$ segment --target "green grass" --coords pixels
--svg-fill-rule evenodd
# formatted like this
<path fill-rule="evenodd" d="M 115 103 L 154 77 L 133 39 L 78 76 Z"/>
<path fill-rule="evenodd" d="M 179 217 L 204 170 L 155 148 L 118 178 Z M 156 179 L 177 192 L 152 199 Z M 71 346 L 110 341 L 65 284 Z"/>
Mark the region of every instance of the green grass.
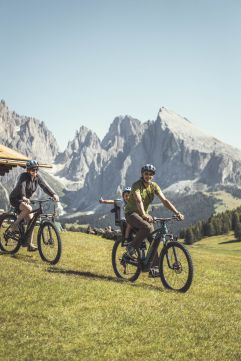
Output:
<path fill-rule="evenodd" d="M 241 360 L 241 243 L 232 242 L 234 236 L 208 238 L 188 248 L 192 255 L 195 268 L 195 275 L 193 285 L 185 295 L 165 290 L 158 279 L 149 279 L 146 274 L 140 276 L 139 280 L 132 284 L 117 281 L 112 271 L 111 258 L 112 241 L 80 233 L 61 233 L 63 240 L 63 255 L 59 265 L 50 268 L 40 260 L 37 254 L 29 254 L 23 248 L 16 257 L 0 255 L 1 304 L 0 313 L 0 360 L 66 360 L 165 360 L 226 361 Z"/>

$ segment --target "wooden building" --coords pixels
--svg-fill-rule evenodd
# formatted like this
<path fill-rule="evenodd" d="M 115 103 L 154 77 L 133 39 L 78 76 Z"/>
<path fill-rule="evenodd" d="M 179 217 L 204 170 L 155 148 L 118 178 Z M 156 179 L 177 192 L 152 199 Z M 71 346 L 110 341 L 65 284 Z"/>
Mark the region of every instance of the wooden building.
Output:
<path fill-rule="evenodd" d="M 25 168 L 27 160 L 32 159 L 28 157 L 3 145 L 0 144 L 0 176 L 2 176 L 9 172 L 12 168 L 19 166 L 23 168 Z M 48 168 L 52 168 L 52 165 L 48 164 L 39 164 L 39 167 Z"/>

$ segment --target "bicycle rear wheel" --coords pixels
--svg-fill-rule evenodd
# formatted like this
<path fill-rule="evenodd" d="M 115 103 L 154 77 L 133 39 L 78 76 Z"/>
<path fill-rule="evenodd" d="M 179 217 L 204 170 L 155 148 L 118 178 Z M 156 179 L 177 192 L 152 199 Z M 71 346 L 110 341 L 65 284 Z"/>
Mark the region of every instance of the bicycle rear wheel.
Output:
<path fill-rule="evenodd" d="M 60 236 L 58 231 L 56 227 L 53 222 L 49 221 L 44 221 L 40 226 L 38 233 L 37 240 L 39 253 L 41 258 L 43 261 L 53 265 L 58 263 L 59 260 L 61 256 L 62 250 L 62 244 Z"/>
<path fill-rule="evenodd" d="M 5 253 L 9 254 L 13 254 L 17 253 L 21 246 L 20 238 L 19 234 L 17 234 L 13 232 L 11 232 L 10 228 L 12 224 L 16 221 L 17 217 L 13 214 L 4 214 L 0 219 L 0 249 Z"/>
<path fill-rule="evenodd" d="M 164 287 L 168 289 L 175 290 L 181 292 L 186 292 L 191 285 L 193 277 L 193 268 L 192 259 L 190 254 L 186 248 L 181 244 L 174 241 L 170 241 L 162 250 L 160 256 L 160 277 Z"/>
<path fill-rule="evenodd" d="M 113 269 L 117 277 L 126 280 L 133 282 L 139 277 L 141 270 L 141 268 L 139 250 L 136 250 L 135 254 L 131 258 L 127 255 L 126 251 L 126 247 L 122 246 L 122 242 L 121 240 L 117 240 L 114 244 L 112 251 L 112 263 Z"/>

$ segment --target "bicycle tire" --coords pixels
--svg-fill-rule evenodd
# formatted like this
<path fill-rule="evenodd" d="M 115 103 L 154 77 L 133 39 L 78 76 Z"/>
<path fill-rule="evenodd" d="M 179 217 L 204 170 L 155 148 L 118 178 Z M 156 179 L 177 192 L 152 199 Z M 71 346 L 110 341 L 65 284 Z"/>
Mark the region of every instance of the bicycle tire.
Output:
<path fill-rule="evenodd" d="M 38 250 L 41 258 L 43 261 L 53 265 L 57 264 L 59 262 L 62 252 L 62 243 L 60 235 L 58 230 L 55 225 L 52 221 L 45 221 L 40 224 L 40 226 L 37 237 Z M 47 250 L 51 252 L 51 248 L 55 247 L 55 243 L 57 247 L 57 251 L 53 258 L 47 256 L 44 247 L 45 246 Z M 45 231 L 48 233 L 49 237 L 46 241 L 45 236 Z M 52 234 L 53 231 L 56 237 L 56 243 L 53 237 L 53 232 Z"/>
<path fill-rule="evenodd" d="M 126 252 L 125 247 L 122 246 L 122 241 L 120 240 L 116 240 L 113 246 L 112 251 L 112 264 L 114 272 L 117 277 L 117 278 L 133 282 L 137 280 L 141 272 L 140 255 L 139 250 L 136 250 L 137 257 L 136 258 L 136 262 L 135 266 L 133 261 L 133 264 L 129 263 L 127 257 L 125 256 Z M 129 273 L 128 272 L 128 267 L 131 268 L 128 266 L 133 266 Z M 120 271 L 123 269 L 123 272 Z"/>
<path fill-rule="evenodd" d="M 16 221 L 17 218 L 15 214 L 9 213 L 5 213 L 7 214 L 2 215 L 0 219 L 0 250 L 6 254 L 16 254 L 19 250 L 21 246 L 20 236 L 18 240 L 17 240 L 10 237 L 8 238 L 6 237 L 6 233 L 9 229 L 12 223 Z M 6 248 L 9 247 L 9 240 L 10 242 L 12 241 L 13 248 L 12 249 Z M 3 229 L 7 228 L 6 229 L 6 230 Z"/>
<path fill-rule="evenodd" d="M 176 241 L 171 241 L 164 246 L 160 254 L 160 261 L 159 266 L 160 276 L 162 283 L 165 288 L 170 289 L 181 292 L 186 292 L 190 287 L 192 283 L 193 277 L 193 265 L 191 256 L 188 250 L 180 243 Z M 187 263 L 187 274 L 185 282 L 182 286 L 175 287 L 175 285 L 170 283 L 166 276 L 168 268 L 171 275 L 177 280 L 178 275 L 185 272 L 183 272 L 183 264 L 181 264 L 180 260 L 177 260 L 177 254 L 179 251 L 183 254 L 185 259 Z M 168 265 L 166 266 L 167 270 L 163 268 L 166 268 L 164 263 L 166 259 Z"/>

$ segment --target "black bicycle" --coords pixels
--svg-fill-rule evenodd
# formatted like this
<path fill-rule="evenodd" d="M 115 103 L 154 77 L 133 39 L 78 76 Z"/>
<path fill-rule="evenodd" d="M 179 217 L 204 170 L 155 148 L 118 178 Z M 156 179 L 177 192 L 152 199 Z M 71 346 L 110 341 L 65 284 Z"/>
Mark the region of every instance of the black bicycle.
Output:
<path fill-rule="evenodd" d="M 140 247 L 136 250 L 134 255 L 130 257 L 126 252 L 126 248 L 128 244 L 122 237 L 116 240 L 112 252 L 112 263 L 114 271 L 117 277 L 131 281 L 136 281 L 141 272 L 149 272 L 153 261 L 160 244 L 162 242 L 163 246 L 159 256 L 159 272 L 162 283 L 165 288 L 175 290 L 181 292 L 185 292 L 190 288 L 193 278 L 193 265 L 191 256 L 188 250 L 178 240 L 176 236 L 168 232 L 167 223 L 177 219 L 176 215 L 170 218 L 155 218 L 154 222 L 160 225 L 157 228 L 151 235 L 152 242 L 147 240 L 143 241 Z"/>
<path fill-rule="evenodd" d="M 39 204 L 38 208 L 31 211 L 35 215 L 26 226 L 24 221 L 20 222 L 17 232 L 12 232 L 10 228 L 17 218 L 17 214 L 16 211 L 2 214 L 0 218 L 0 249 L 5 253 L 15 255 L 19 250 L 21 246 L 24 247 L 28 244 L 28 240 L 36 225 L 38 222 L 39 226 L 37 237 L 37 244 L 39 253 L 42 260 L 52 265 L 56 264 L 60 259 L 62 251 L 62 244 L 60 235 L 54 221 L 56 214 L 56 206 L 51 197 L 43 200 L 31 200 L 31 204 Z M 53 202 L 54 206 L 52 213 L 47 213 L 43 211 L 43 202 Z"/>

